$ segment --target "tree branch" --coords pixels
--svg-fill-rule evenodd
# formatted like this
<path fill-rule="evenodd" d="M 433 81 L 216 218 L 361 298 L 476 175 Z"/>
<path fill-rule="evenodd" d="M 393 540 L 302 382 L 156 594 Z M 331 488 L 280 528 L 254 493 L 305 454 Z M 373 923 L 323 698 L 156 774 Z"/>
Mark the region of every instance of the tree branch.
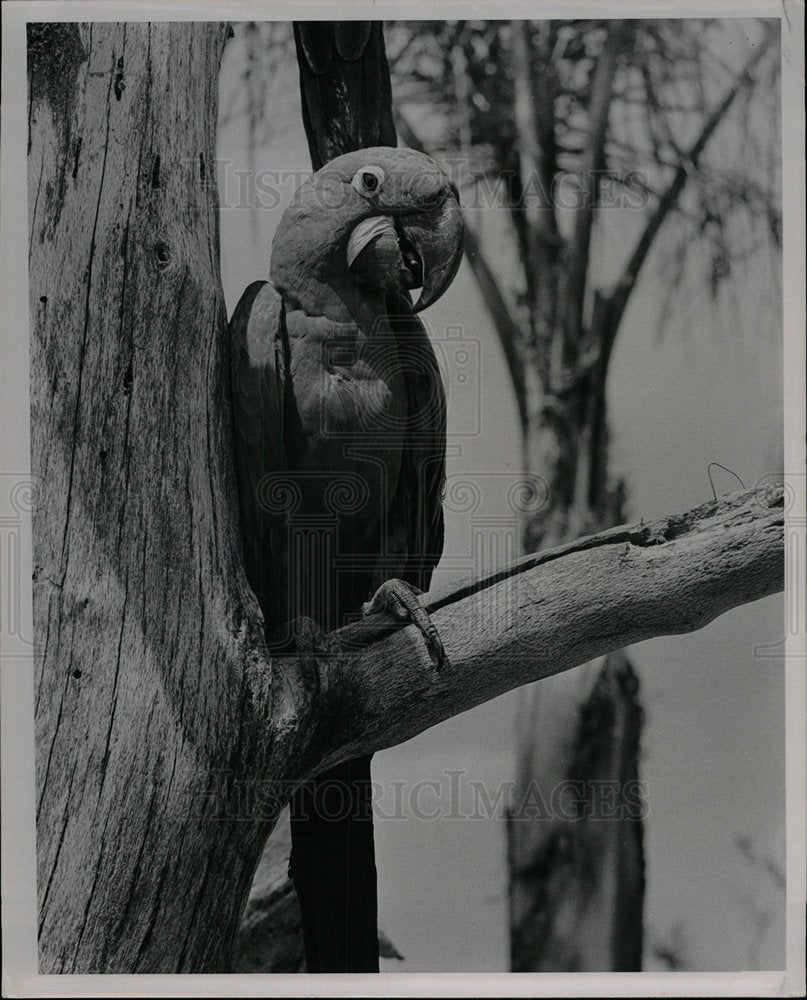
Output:
<path fill-rule="evenodd" d="M 524 363 L 518 348 L 519 327 L 508 306 L 498 281 L 481 246 L 481 242 L 475 230 L 466 222 L 465 233 L 465 255 L 473 274 L 483 300 L 493 322 L 504 356 L 511 379 L 518 410 L 522 432 L 528 425 L 527 393 L 524 374 Z"/>
<path fill-rule="evenodd" d="M 593 74 L 589 107 L 589 132 L 581 165 L 582 188 L 586 193 L 577 207 L 570 256 L 565 333 L 566 353 L 577 350 L 582 336 L 584 303 L 590 253 L 590 244 L 598 187 L 598 174 L 603 169 L 606 134 L 612 98 L 612 90 L 619 55 L 631 30 L 624 21 L 609 23 L 606 39 Z"/>
<path fill-rule="evenodd" d="M 554 147 L 554 135 L 550 124 L 553 120 L 553 95 L 543 83 L 537 79 L 531 59 L 531 42 L 532 22 L 524 20 L 511 21 L 513 44 L 513 115 L 516 126 L 517 142 L 522 185 L 531 195 L 525 202 L 524 209 L 530 241 L 539 246 L 542 240 L 556 245 L 559 236 L 552 195 L 552 183 L 554 175 L 554 148 L 546 148 L 550 142 Z"/>
<path fill-rule="evenodd" d="M 614 290 L 604 304 L 602 350 L 605 360 L 610 354 L 622 316 L 641 269 L 656 236 L 666 218 L 675 205 L 706 146 L 732 104 L 745 85 L 752 80 L 753 72 L 775 40 L 775 36 L 769 34 L 755 51 L 720 102 L 706 118 L 700 134 L 681 161 L 670 184 L 661 196 L 658 203 L 638 241 L 621 277 Z"/>
<path fill-rule="evenodd" d="M 723 497 L 686 513 L 643 524 L 617 527 L 520 560 L 510 569 L 465 584 L 433 599 L 428 606 L 450 661 L 437 676 L 433 671 L 423 642 L 414 626 L 397 627 L 378 615 L 338 630 L 333 639 L 354 652 L 319 659 L 318 722 L 303 770 L 312 774 L 353 756 L 396 745 L 437 724 L 513 688 L 568 669 L 613 650 L 656 636 L 697 630 L 734 606 L 761 598 L 783 589 L 783 489 L 775 486 Z"/>
<path fill-rule="evenodd" d="M 542 22 L 534 42 L 534 27 L 531 21 L 511 21 L 513 72 L 513 117 L 518 168 L 518 184 L 510 193 L 510 214 L 521 249 L 523 272 L 530 314 L 529 337 L 537 349 L 536 361 L 539 372 L 550 374 L 554 368 L 551 352 L 555 331 L 556 291 L 553 275 L 557 276 L 557 263 L 563 242 L 558 226 L 554 193 L 554 182 L 557 171 L 557 151 L 555 133 L 555 98 L 557 82 L 550 53 L 556 32 L 552 22 Z"/>

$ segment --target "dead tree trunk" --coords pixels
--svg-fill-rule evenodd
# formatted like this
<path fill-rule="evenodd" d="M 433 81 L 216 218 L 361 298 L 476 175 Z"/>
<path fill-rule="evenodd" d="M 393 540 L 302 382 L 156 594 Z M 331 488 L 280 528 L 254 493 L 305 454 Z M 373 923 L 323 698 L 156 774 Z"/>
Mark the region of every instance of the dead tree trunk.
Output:
<path fill-rule="evenodd" d="M 261 765 L 246 719 L 242 624 L 249 597 L 238 558 L 225 374 L 224 316 L 218 266 L 218 206 L 214 181 L 218 65 L 227 29 L 219 24 L 33 24 L 29 30 L 29 156 L 32 466 L 38 493 L 33 517 L 40 966 L 42 972 L 221 970 L 266 831 L 262 825 L 229 818 L 221 794 L 244 771 Z"/>

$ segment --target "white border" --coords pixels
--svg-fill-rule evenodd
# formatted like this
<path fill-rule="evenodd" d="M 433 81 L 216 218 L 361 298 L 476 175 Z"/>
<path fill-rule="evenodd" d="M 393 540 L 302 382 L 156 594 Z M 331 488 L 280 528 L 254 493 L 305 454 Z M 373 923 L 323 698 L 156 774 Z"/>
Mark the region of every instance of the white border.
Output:
<path fill-rule="evenodd" d="M 805 422 L 807 418 L 807 391 L 805 384 L 807 361 L 805 291 L 805 218 L 804 5 L 792 2 L 783 4 L 782 35 L 782 117 L 784 306 L 783 313 L 784 345 L 784 458 L 793 500 L 792 509 L 786 511 L 786 539 L 795 543 L 798 558 L 794 558 L 794 544 L 786 544 L 786 584 L 789 602 L 794 595 L 799 624 L 787 622 L 785 673 L 786 774 L 786 863 L 787 883 L 786 952 L 788 967 L 787 986 L 805 994 L 805 908 L 807 821 L 805 806 L 807 775 L 805 748 L 805 706 L 807 702 L 807 627 L 804 614 L 807 607 L 805 556 L 807 552 L 807 473 L 805 462 Z"/>
<path fill-rule="evenodd" d="M 632 4 L 566 0 L 564 4 L 427 0 L 416 2 L 307 0 L 304 15 L 299 2 L 140 2 L 112 3 L 107 0 L 7 0 L 3 5 L 2 115 L 0 221 L 0 291 L 3 303 L 3 363 L 0 367 L 0 470 L 30 474 L 29 445 L 25 25 L 27 21 L 216 20 L 370 17 L 454 18 L 459 15 L 505 17 L 597 16 L 664 17 L 782 17 L 783 186 L 784 222 L 784 373 L 785 461 L 794 504 L 788 513 L 788 535 L 798 541 L 799 560 L 788 555 L 787 581 L 803 598 L 806 512 L 804 445 L 805 417 L 805 226 L 803 5 L 799 2 L 720 2 L 702 3 L 648 2 Z M 373 996 L 781 996 L 803 996 L 805 979 L 805 788 L 807 784 L 805 761 L 805 638 L 803 625 L 799 634 L 788 635 L 786 650 L 787 817 L 787 972 L 752 973 L 520 974 L 429 975 L 412 973 L 371 976 L 39 976 L 36 972 L 36 926 L 32 660 L 0 658 L 2 742 L 2 880 L 3 996 L 21 996 Z M 30 515 L 22 523 L 23 554 L 22 579 L 31 579 Z M 31 589 L 23 592 L 23 625 L 31 635 Z"/>

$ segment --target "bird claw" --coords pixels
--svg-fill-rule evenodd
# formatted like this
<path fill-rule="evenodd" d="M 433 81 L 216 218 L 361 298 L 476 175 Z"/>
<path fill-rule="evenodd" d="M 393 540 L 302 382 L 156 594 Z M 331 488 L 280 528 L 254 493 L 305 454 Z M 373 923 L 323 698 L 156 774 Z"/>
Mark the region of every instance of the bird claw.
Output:
<path fill-rule="evenodd" d="M 382 611 L 387 612 L 399 621 L 408 620 L 418 628 L 422 635 L 427 647 L 435 670 L 439 671 L 447 660 L 442 641 L 437 630 L 428 613 L 422 606 L 419 599 L 423 592 L 418 588 L 400 579 L 391 579 L 381 584 L 370 601 L 363 603 L 362 610 L 365 616 Z"/>

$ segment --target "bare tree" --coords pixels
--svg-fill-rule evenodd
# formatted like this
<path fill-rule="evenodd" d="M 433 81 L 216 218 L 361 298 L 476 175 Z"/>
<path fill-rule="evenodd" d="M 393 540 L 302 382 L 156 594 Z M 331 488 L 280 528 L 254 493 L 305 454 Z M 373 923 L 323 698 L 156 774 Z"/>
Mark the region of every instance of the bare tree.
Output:
<path fill-rule="evenodd" d="M 218 67 L 227 26 L 192 23 L 33 24 L 29 30 L 29 138 L 32 466 L 37 488 L 33 510 L 39 954 L 41 972 L 226 972 L 234 937 L 263 844 L 294 784 L 343 760 L 396 743 L 502 692 L 655 634 L 696 629 L 731 606 L 782 589 L 783 499 L 776 487 L 728 498 L 685 515 L 583 539 L 456 590 L 431 606 L 450 661 L 437 682 L 423 667 L 428 655 L 415 629 L 375 617 L 335 634 L 329 655 L 272 661 L 264 643 L 262 617 L 243 572 L 232 459 L 225 321 L 218 265 L 217 195 L 213 179 Z"/>

